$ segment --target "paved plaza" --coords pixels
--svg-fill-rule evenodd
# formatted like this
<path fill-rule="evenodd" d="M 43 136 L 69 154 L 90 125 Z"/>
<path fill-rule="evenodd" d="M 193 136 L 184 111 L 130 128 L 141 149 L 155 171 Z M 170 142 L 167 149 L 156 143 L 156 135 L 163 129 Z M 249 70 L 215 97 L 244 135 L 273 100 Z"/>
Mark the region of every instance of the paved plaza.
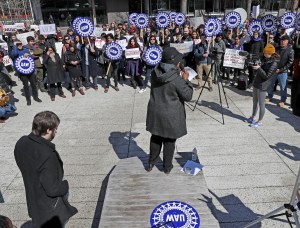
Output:
<path fill-rule="evenodd" d="M 25 193 L 22 178 L 14 159 L 13 151 L 16 141 L 23 135 L 30 133 L 33 117 L 38 111 L 49 110 L 53 111 L 60 117 L 61 121 L 57 135 L 54 141 L 64 163 L 65 177 L 70 183 L 70 202 L 80 211 L 69 222 L 67 226 L 71 228 L 92 227 L 99 227 L 101 213 L 110 172 L 121 159 L 137 156 L 144 157 L 149 153 L 149 146 L 150 134 L 145 129 L 147 107 L 150 89 L 141 94 L 129 86 L 129 79 L 125 85 L 122 80 L 119 93 L 111 87 L 107 95 L 103 93 L 104 89 L 100 86 L 99 92 L 89 89 L 84 97 L 78 93 L 72 98 L 70 93 L 66 91 L 67 99 L 56 97 L 56 102 L 51 102 L 49 96 L 44 93 L 39 96 L 44 101 L 40 103 L 32 102 L 32 106 L 26 106 L 25 97 L 21 95 L 22 82 L 17 81 L 18 86 L 14 87 L 15 97 L 20 100 L 16 103 L 19 115 L 8 120 L 0 126 L 0 168 L 0 214 L 8 216 L 17 227 L 31 227 L 27 211 Z M 198 150 L 199 160 L 204 166 L 203 172 L 206 180 L 211 199 L 207 197 L 212 214 L 219 222 L 222 228 L 238 228 L 257 218 L 281 206 L 289 201 L 299 168 L 300 154 L 300 118 L 293 115 L 289 105 L 284 108 L 277 107 L 275 103 L 268 104 L 262 128 L 254 129 L 242 121 L 252 113 L 252 90 L 243 91 L 230 87 L 225 87 L 229 105 L 224 111 L 225 126 L 222 121 L 217 85 L 212 93 L 205 89 L 195 111 L 191 110 L 200 91 L 194 91 L 193 102 L 186 104 L 188 134 L 178 140 L 176 149 L 177 153 L 191 151 L 195 146 Z M 253 227 L 290 227 L 283 216 L 272 220 L 266 220 Z M 104 85 L 104 80 L 99 78 L 99 83 Z M 279 102 L 277 95 L 274 102 Z M 169 175 L 176 175 L 175 171 Z M 155 184 L 152 188 L 159 188 Z M 149 223 L 143 227 L 150 227 Z"/>

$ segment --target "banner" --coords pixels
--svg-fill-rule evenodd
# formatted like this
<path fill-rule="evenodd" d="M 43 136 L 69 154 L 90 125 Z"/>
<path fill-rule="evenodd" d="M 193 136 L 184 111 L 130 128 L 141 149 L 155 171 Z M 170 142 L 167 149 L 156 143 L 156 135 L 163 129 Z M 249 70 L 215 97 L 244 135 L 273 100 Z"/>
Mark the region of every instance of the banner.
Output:
<path fill-rule="evenodd" d="M 94 30 L 92 34 L 90 35 L 96 37 L 101 37 L 101 35 L 103 32 L 103 28 L 98 27 L 94 27 Z"/>
<path fill-rule="evenodd" d="M 17 27 L 14 25 L 4 25 L 4 32 L 7 33 L 12 33 L 17 31 Z"/>
<path fill-rule="evenodd" d="M 131 49 L 126 49 L 125 51 L 125 55 L 126 59 L 131 58 L 140 58 L 140 49 L 138 48 L 133 48 Z"/>
<path fill-rule="evenodd" d="M 24 23 L 17 23 L 13 24 L 15 25 L 17 29 L 25 29 L 25 27 Z"/>
<path fill-rule="evenodd" d="M 244 68 L 246 57 L 244 56 L 240 56 L 239 54 L 240 50 L 230 49 L 226 49 L 224 56 L 224 60 L 223 65 L 225 67 L 229 67 L 241 69 L 245 69 Z"/>
<path fill-rule="evenodd" d="M 27 39 L 25 39 L 29 36 L 35 37 L 34 36 L 34 32 L 33 31 L 31 32 L 24 33 L 18 34 L 16 35 L 18 40 L 20 40 L 24 46 L 25 45 L 27 44 Z"/>
<path fill-rule="evenodd" d="M 59 54 L 60 58 L 62 58 L 61 53 L 62 55 L 62 51 L 63 43 L 61 42 L 56 42 L 55 45 L 56 52 Z"/>
<path fill-rule="evenodd" d="M 193 41 L 187 41 L 189 42 L 179 43 L 170 43 L 170 47 L 172 47 L 176 48 L 177 51 L 183 54 L 188 53 L 193 51 Z"/>
<path fill-rule="evenodd" d="M 106 42 L 101 39 L 96 39 L 95 41 L 95 45 L 98 49 L 102 49 L 105 43 Z"/>
<path fill-rule="evenodd" d="M 56 28 L 55 24 L 42 24 L 44 25 L 39 25 L 40 34 L 45 35 L 56 34 Z"/>
<path fill-rule="evenodd" d="M 4 66 L 12 65 L 12 61 L 9 56 L 4 56 L 3 58 L 3 62 Z"/>
<path fill-rule="evenodd" d="M 123 40 L 119 40 L 115 42 L 117 43 L 121 46 L 123 50 L 126 50 L 126 45 L 127 47 L 128 43 L 126 39 L 121 39 Z"/>

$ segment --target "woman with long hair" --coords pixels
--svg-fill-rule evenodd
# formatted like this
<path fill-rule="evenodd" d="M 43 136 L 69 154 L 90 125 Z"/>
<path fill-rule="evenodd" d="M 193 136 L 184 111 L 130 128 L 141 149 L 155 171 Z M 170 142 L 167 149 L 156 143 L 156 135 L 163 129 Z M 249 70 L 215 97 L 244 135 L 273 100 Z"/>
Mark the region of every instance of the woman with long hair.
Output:
<path fill-rule="evenodd" d="M 264 57 L 261 65 L 256 65 L 252 66 L 252 70 L 256 71 L 256 75 L 253 82 L 253 111 L 251 117 L 244 121 L 251 124 L 250 127 L 257 127 L 262 126 L 262 120 L 264 116 L 265 112 L 265 101 L 267 90 L 271 83 L 272 75 L 276 72 L 278 65 L 279 59 L 279 55 L 276 53 L 275 48 L 272 44 L 267 44 L 263 51 Z M 258 120 L 255 119 L 258 109 L 259 105 L 259 116 Z"/>

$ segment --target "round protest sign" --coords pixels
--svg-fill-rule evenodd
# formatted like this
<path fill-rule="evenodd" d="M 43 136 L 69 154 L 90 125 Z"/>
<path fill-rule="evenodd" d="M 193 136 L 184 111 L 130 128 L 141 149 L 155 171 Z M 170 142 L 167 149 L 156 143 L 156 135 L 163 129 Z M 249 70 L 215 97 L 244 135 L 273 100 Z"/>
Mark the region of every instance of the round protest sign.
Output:
<path fill-rule="evenodd" d="M 215 28 L 214 35 L 212 36 L 216 36 L 222 32 L 222 26 L 223 28 L 222 23 L 222 21 L 216 18 L 215 19 Z"/>
<path fill-rule="evenodd" d="M 294 27 L 294 25 L 296 17 L 295 13 L 291 12 L 287 12 L 283 14 L 280 19 L 280 23 L 283 28 L 287 29 L 293 27 Z"/>
<path fill-rule="evenodd" d="M 204 26 L 204 32 L 207 37 L 211 37 L 215 35 L 215 31 L 216 23 L 214 18 L 209 18 L 206 22 Z"/>
<path fill-rule="evenodd" d="M 165 28 L 169 26 L 170 22 L 170 16 L 165 12 L 161 12 L 157 14 L 155 19 L 156 25 L 160 28 Z"/>
<path fill-rule="evenodd" d="M 157 47 L 152 47 L 148 48 L 144 54 L 144 59 L 145 57 L 146 62 L 148 65 L 152 65 L 152 66 L 156 65 L 161 62 L 162 56 L 162 51 Z"/>
<path fill-rule="evenodd" d="M 122 58 L 123 51 L 122 47 L 117 43 L 113 42 L 111 43 L 110 43 L 106 46 L 105 51 L 106 56 L 111 60 L 118 60 Z"/>
<path fill-rule="evenodd" d="M 148 15 L 144 14 L 138 14 L 135 21 L 136 26 L 141 29 L 144 28 L 146 28 L 149 24 L 149 19 Z"/>
<path fill-rule="evenodd" d="M 196 210 L 190 205 L 183 202 L 177 201 L 168 201 L 157 206 L 153 211 L 151 215 L 150 220 L 151 227 L 155 227 L 159 225 L 164 224 L 164 226 L 170 228 L 177 227 L 196 228 L 200 228 L 200 217 Z"/>
<path fill-rule="evenodd" d="M 23 56 L 19 56 L 14 62 L 14 66 L 15 68 L 19 73 L 28 75 L 33 73 L 35 69 L 35 64 L 34 60 L 31 56 L 25 57 Z"/>
<path fill-rule="evenodd" d="M 132 13 L 128 16 L 128 20 L 131 25 L 135 25 L 136 19 L 138 15 L 137 13 Z"/>
<path fill-rule="evenodd" d="M 175 18 L 175 23 L 179 26 L 183 25 L 185 22 L 186 18 L 184 14 L 182 13 L 177 13 L 176 17 Z"/>
<path fill-rule="evenodd" d="M 271 15 L 267 15 L 263 17 L 261 21 L 262 29 L 267 32 L 270 32 L 274 30 L 274 26 L 276 28 L 277 21 L 276 17 L 270 14 Z"/>
<path fill-rule="evenodd" d="M 174 22 L 177 14 L 176 12 L 170 12 L 169 17 L 170 15 L 170 20 Z"/>
<path fill-rule="evenodd" d="M 81 36 L 86 37 L 90 36 L 92 34 L 94 30 L 94 25 L 92 21 L 88 18 L 82 18 L 78 20 L 76 24 L 75 29 L 76 33 L 77 33 Z"/>
<path fill-rule="evenodd" d="M 261 23 L 261 21 L 257 20 L 253 21 L 249 24 L 248 30 L 248 34 L 251 36 L 253 36 L 253 32 L 256 31 L 257 31 L 261 34 L 263 31 Z"/>
<path fill-rule="evenodd" d="M 233 11 L 229 12 L 225 17 L 225 21 L 224 19 L 226 26 L 230 29 L 234 29 L 238 27 L 241 23 L 241 17 L 239 13 L 235 11 Z"/>
<path fill-rule="evenodd" d="M 79 20 L 80 20 L 84 17 L 79 17 L 81 16 L 77 17 L 72 21 L 72 26 L 74 30 L 76 30 L 76 26 Z"/>
<path fill-rule="evenodd" d="M 296 30 L 299 31 L 300 31 L 300 15 L 299 13 L 296 17 L 294 25 Z"/>

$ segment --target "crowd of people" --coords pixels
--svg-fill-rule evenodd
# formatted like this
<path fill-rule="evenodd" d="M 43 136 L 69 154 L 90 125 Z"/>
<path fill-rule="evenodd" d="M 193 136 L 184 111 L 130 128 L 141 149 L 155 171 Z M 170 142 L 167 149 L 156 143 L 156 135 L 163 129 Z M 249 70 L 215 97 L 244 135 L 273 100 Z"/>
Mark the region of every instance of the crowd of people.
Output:
<path fill-rule="evenodd" d="M 292 70 L 293 65 L 298 68 L 299 56 L 298 38 L 289 37 L 285 29 L 279 26 L 276 34 L 267 33 L 261 34 L 257 31 L 253 31 L 253 36 L 249 35 L 247 29 L 250 21 L 245 21 L 241 26 L 233 30 L 225 27 L 220 34 L 212 38 L 206 36 L 204 30 L 204 24 L 192 27 L 188 18 L 183 26 L 177 26 L 172 22 L 169 28 L 159 29 L 152 19 L 148 28 L 142 30 L 126 22 L 106 24 L 102 25 L 103 32 L 100 37 L 80 37 L 71 27 L 67 29 L 66 34 L 62 34 L 61 30 L 57 27 L 57 34 L 49 35 L 42 35 L 33 29 L 34 36 L 28 36 L 26 46 L 17 39 L 16 33 L 10 33 L 3 36 L 8 45 L 8 51 L 1 49 L 1 56 L 9 55 L 13 61 L 21 55 L 34 57 L 36 67 L 33 74 L 27 75 L 16 73 L 23 84 L 27 105 L 31 105 L 31 94 L 35 101 L 42 102 L 38 95 L 38 90 L 49 94 L 51 101 L 55 101 L 56 95 L 66 99 L 65 89 L 69 90 L 72 96 L 76 96 L 76 90 L 83 96 L 88 89 L 92 88 L 97 91 L 100 78 L 105 80 L 104 92 L 108 93 L 110 87 L 119 92 L 118 84 L 120 80 L 126 80 L 126 76 L 130 77 L 130 82 L 133 88 L 140 87 L 139 93 L 145 92 L 152 72 L 155 66 L 148 65 L 142 54 L 150 47 L 155 46 L 163 50 L 172 43 L 180 44 L 189 41 L 193 42 L 193 51 L 184 54 L 184 65 L 191 67 L 197 72 L 197 84 L 194 89 L 200 89 L 203 85 L 203 76 L 208 77 L 208 90 L 213 91 L 213 83 L 217 83 L 220 71 L 224 83 L 232 86 L 236 86 L 240 70 L 222 66 L 224 53 L 227 48 L 246 51 L 250 53 L 252 58 L 261 60 L 265 58 L 263 51 L 267 44 L 272 45 L 279 56 L 279 65 L 276 71 L 277 77 L 270 77 L 266 102 L 271 100 L 277 83 L 279 82 L 281 99 L 278 105 L 284 107 L 287 97 L 287 80 L 289 72 L 298 72 L 298 69 Z M 125 39 L 127 43 L 126 49 L 139 48 L 140 52 L 140 58 L 126 58 L 124 54 L 121 60 L 109 60 L 104 51 L 107 44 Z M 248 89 L 253 86 L 257 70 L 251 66 L 247 69 L 249 80 Z M 96 39 L 100 39 L 106 43 L 101 48 L 96 44 Z M 56 50 L 56 42 L 62 42 L 62 50 Z M 1 75 L 8 74 L 6 68 L 2 66 Z M 216 70 L 211 68 L 213 60 L 218 67 Z M 33 93 L 29 92 L 29 82 Z M 211 53 L 217 53 L 213 59 Z M 115 80 L 111 87 L 111 78 Z M 21 32 L 29 32 L 29 29 Z"/>

